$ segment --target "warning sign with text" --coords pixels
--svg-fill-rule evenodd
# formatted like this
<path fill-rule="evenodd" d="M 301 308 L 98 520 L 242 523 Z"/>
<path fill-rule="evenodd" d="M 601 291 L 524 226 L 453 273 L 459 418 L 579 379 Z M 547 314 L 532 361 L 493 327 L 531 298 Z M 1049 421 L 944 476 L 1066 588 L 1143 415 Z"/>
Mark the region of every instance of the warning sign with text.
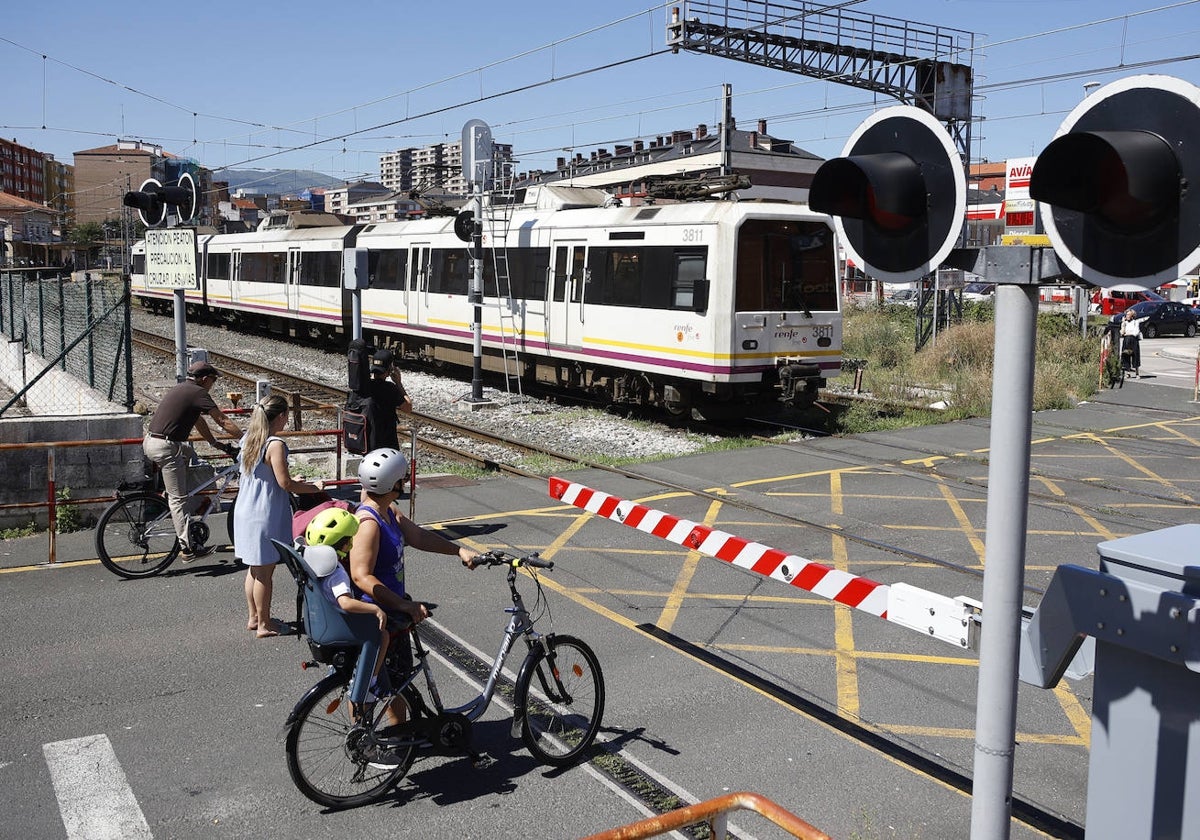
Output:
<path fill-rule="evenodd" d="M 184 289 L 199 289 L 196 265 L 197 261 L 195 231 L 189 228 L 146 230 L 146 283 L 148 287 Z"/>

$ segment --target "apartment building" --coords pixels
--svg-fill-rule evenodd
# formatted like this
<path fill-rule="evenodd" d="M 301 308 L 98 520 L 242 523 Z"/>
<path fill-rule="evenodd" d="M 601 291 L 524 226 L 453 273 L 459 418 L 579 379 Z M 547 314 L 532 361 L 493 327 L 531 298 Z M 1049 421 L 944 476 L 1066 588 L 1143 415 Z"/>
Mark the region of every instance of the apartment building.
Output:
<path fill-rule="evenodd" d="M 462 141 L 457 142 L 432 144 L 427 146 L 402 149 L 383 155 L 380 160 L 381 180 L 384 186 L 393 191 L 406 193 L 413 191 L 464 196 L 469 193 L 469 186 L 462 175 Z M 496 143 L 493 149 L 505 175 L 512 173 L 512 145 Z"/>
<path fill-rule="evenodd" d="M 349 207 L 353 204 L 357 204 L 368 198 L 384 195 L 392 191 L 383 184 L 371 181 L 359 181 L 340 188 L 327 188 L 324 194 L 325 212 L 342 215 L 352 215 Z"/>
<path fill-rule="evenodd" d="M 14 196 L 40 204 L 46 200 L 46 195 L 44 153 L 8 140 L 0 139 L 0 190 Z"/>
<path fill-rule="evenodd" d="M 103 222 L 107 219 L 119 218 L 123 211 L 123 196 L 126 191 L 135 190 L 148 178 L 161 176 L 165 154 L 162 147 L 136 140 L 129 141 L 121 140 L 112 145 L 74 152 L 76 191 L 76 219 L 78 223 Z"/>

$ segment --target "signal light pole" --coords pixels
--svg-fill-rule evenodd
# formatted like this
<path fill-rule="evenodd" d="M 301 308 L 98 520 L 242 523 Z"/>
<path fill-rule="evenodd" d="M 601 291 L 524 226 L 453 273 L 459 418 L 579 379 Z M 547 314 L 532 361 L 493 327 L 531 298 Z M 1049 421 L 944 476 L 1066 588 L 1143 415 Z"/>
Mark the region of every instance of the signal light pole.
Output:
<path fill-rule="evenodd" d="M 490 404 L 483 396 L 482 379 L 482 315 L 483 293 L 483 194 L 490 184 L 494 145 L 490 128 L 483 120 L 471 119 L 464 125 L 462 133 L 462 171 L 464 179 L 471 184 L 475 210 L 471 233 L 471 250 L 473 271 L 469 299 L 473 309 L 472 329 L 473 333 L 473 366 L 471 395 L 461 402 L 472 408 Z M 460 221 L 456 218 L 456 233 L 461 228 Z"/>

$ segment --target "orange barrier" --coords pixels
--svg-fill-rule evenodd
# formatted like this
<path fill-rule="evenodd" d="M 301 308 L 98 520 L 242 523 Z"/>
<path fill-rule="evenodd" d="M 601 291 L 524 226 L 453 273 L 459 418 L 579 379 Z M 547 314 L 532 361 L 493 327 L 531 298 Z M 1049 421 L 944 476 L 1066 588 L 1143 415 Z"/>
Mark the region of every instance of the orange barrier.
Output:
<path fill-rule="evenodd" d="M 761 795 L 749 792 L 736 792 L 678 809 L 625 826 L 592 835 L 584 840 L 640 840 L 663 835 L 682 828 L 707 822 L 713 838 L 726 838 L 726 816 L 730 811 L 743 810 L 753 811 L 800 840 L 832 840 L 829 836 Z"/>

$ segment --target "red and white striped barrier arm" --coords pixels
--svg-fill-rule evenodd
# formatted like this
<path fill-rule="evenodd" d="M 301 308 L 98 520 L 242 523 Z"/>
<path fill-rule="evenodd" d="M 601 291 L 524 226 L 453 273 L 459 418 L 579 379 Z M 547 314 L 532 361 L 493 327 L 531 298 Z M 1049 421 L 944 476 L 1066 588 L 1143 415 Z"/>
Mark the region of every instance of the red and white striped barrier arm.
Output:
<path fill-rule="evenodd" d="M 683 519 L 552 476 L 549 480 L 549 495 L 566 503 L 688 548 L 884 619 L 888 618 L 889 586 L 845 572 Z"/>

